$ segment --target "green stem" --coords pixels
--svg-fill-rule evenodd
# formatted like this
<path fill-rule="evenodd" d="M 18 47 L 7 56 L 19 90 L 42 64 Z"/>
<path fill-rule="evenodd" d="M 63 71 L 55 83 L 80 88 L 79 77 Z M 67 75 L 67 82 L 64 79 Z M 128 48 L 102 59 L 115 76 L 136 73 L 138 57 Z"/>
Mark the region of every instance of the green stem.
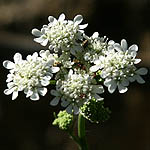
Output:
<path fill-rule="evenodd" d="M 86 141 L 85 128 L 85 118 L 80 114 L 79 113 L 78 120 L 78 135 L 80 142 L 80 150 L 88 150 L 87 142 Z"/>

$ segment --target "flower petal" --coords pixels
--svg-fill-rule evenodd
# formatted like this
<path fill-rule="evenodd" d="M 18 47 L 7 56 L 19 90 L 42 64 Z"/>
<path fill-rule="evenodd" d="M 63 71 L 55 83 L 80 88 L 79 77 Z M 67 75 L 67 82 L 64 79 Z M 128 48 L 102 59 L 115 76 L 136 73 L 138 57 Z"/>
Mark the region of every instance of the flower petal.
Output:
<path fill-rule="evenodd" d="M 140 75 L 146 75 L 148 71 L 146 68 L 141 68 L 137 70 L 136 69 L 136 73 Z"/>
<path fill-rule="evenodd" d="M 135 75 L 134 77 L 138 83 L 142 84 L 145 83 L 144 79 L 139 75 Z"/>
<path fill-rule="evenodd" d="M 101 97 L 97 94 L 95 94 L 94 97 L 97 101 L 101 101 L 105 99 Z"/>
<path fill-rule="evenodd" d="M 78 114 L 79 113 L 79 109 L 75 104 L 73 107 L 74 114 Z"/>
<path fill-rule="evenodd" d="M 51 95 L 56 96 L 60 96 L 60 93 L 57 91 L 52 89 L 51 92 L 50 90 Z"/>
<path fill-rule="evenodd" d="M 54 73 L 55 73 L 59 71 L 61 69 L 58 67 L 52 67 L 51 69 L 53 74 Z"/>
<path fill-rule="evenodd" d="M 45 96 L 45 95 L 47 92 L 47 88 L 38 88 L 38 92 L 41 96 Z"/>
<path fill-rule="evenodd" d="M 99 34 L 98 32 L 94 32 L 92 36 L 93 39 L 98 38 Z"/>
<path fill-rule="evenodd" d="M 119 43 L 115 43 L 114 46 L 114 48 L 118 51 L 122 51 L 122 49 Z"/>
<path fill-rule="evenodd" d="M 37 91 L 33 91 L 33 93 L 30 97 L 30 99 L 35 101 L 38 100 L 39 100 L 39 93 L 38 95 Z"/>
<path fill-rule="evenodd" d="M 111 83 L 112 84 L 108 86 L 108 90 L 111 94 L 112 93 L 116 90 L 117 86 L 117 84 L 116 83 L 112 81 Z"/>
<path fill-rule="evenodd" d="M 82 15 L 79 15 L 75 16 L 74 20 L 73 20 L 75 24 L 75 26 L 80 24 L 81 23 L 83 19 Z"/>
<path fill-rule="evenodd" d="M 63 107 L 68 107 L 66 106 L 70 103 L 62 98 L 60 99 L 62 100 L 61 105 Z"/>
<path fill-rule="evenodd" d="M 131 51 L 138 51 L 138 46 L 134 44 L 135 45 L 130 46 L 129 49 Z"/>
<path fill-rule="evenodd" d="M 121 83 L 123 86 L 128 86 L 129 85 L 129 81 L 127 79 L 123 79 Z"/>
<path fill-rule="evenodd" d="M 15 100 L 18 96 L 18 91 L 14 91 L 12 94 L 12 100 Z"/>
<path fill-rule="evenodd" d="M 121 46 L 124 51 L 127 50 L 128 45 L 127 47 L 127 41 L 124 39 L 122 39 L 121 42 Z"/>
<path fill-rule="evenodd" d="M 16 53 L 14 56 L 14 60 L 15 64 L 18 64 L 22 59 L 22 55 L 20 53 Z"/>
<path fill-rule="evenodd" d="M 4 92 L 5 95 L 9 95 L 14 92 L 14 88 L 9 88 L 11 89 L 5 89 Z"/>
<path fill-rule="evenodd" d="M 134 64 L 139 64 L 137 63 L 141 62 L 141 59 L 135 59 L 134 62 Z"/>
<path fill-rule="evenodd" d="M 54 22 L 55 18 L 53 16 L 49 16 L 48 19 L 48 20 L 50 23 Z"/>
<path fill-rule="evenodd" d="M 70 104 L 66 109 L 66 111 L 67 113 L 72 114 L 72 104 Z"/>
<path fill-rule="evenodd" d="M 43 35 L 41 31 L 35 28 L 33 29 L 32 30 L 32 34 L 36 36 L 37 37 L 39 37 Z"/>
<path fill-rule="evenodd" d="M 47 79 L 43 77 L 41 80 L 41 84 L 44 86 L 46 86 L 50 84 L 50 80 L 47 80 Z"/>
<path fill-rule="evenodd" d="M 79 29 L 85 29 L 88 25 L 89 24 L 85 24 L 83 25 L 79 25 Z"/>
<path fill-rule="evenodd" d="M 65 20 L 65 15 L 63 13 L 59 16 L 58 21 L 60 21 L 60 22 Z"/>
<path fill-rule="evenodd" d="M 40 43 L 44 41 L 44 38 L 42 36 L 38 38 L 34 38 L 34 41 L 38 43 Z"/>
<path fill-rule="evenodd" d="M 46 46 L 48 42 L 48 39 L 44 39 L 40 44 L 43 46 Z"/>
<path fill-rule="evenodd" d="M 55 106 L 59 103 L 60 97 L 55 97 L 55 99 L 54 97 L 50 103 L 50 105 Z"/>
<path fill-rule="evenodd" d="M 16 65 L 12 62 L 8 60 L 7 60 L 3 62 L 3 66 L 7 69 L 13 69 L 15 66 Z"/>
<path fill-rule="evenodd" d="M 121 84 L 118 84 L 118 87 L 119 93 L 124 93 L 129 89 Z"/>
<path fill-rule="evenodd" d="M 100 94 L 104 92 L 104 89 L 102 85 L 93 85 L 93 92 Z"/>
<path fill-rule="evenodd" d="M 99 70 L 100 66 L 99 65 L 95 65 L 91 67 L 90 68 L 91 73 L 92 72 L 97 72 L 95 71 Z"/>

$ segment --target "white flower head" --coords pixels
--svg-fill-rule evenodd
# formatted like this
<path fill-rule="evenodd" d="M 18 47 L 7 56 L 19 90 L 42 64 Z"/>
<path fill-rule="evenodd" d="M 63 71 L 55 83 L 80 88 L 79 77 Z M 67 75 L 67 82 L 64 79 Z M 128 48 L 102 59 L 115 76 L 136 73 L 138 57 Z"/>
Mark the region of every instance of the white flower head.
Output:
<path fill-rule="evenodd" d="M 20 53 L 16 53 L 14 56 L 14 63 L 10 61 L 7 60 L 3 62 L 3 66 L 7 69 L 10 69 L 10 73 L 7 76 L 7 81 L 6 79 L 8 89 L 7 89 L 3 92 L 7 95 L 12 94 L 12 100 L 16 99 L 19 91 L 24 91 L 24 92 L 26 95 L 26 97 L 30 97 L 31 100 L 39 100 L 39 94 L 43 96 L 47 93 L 47 89 L 46 86 L 50 84 L 50 81 L 53 76 L 53 73 L 55 73 L 59 71 L 59 67 L 55 67 L 53 66 L 55 61 L 53 55 L 48 52 L 50 51 L 40 51 L 40 57 L 39 57 L 37 52 L 33 53 L 33 55 L 28 55 L 26 59 L 27 60 L 23 60 L 21 55 Z"/>
<path fill-rule="evenodd" d="M 138 70 L 136 70 L 138 69 L 134 66 L 141 61 L 140 59 L 136 59 L 138 48 L 136 45 L 132 45 L 128 49 L 126 40 L 122 39 L 121 44 L 115 43 L 114 42 L 109 46 L 108 47 L 108 51 L 103 57 L 99 57 L 99 59 L 95 60 L 94 63 L 95 65 L 90 68 L 90 71 L 93 72 L 100 70 L 100 75 L 104 80 L 104 85 L 108 87 L 108 91 L 111 93 L 112 93 L 116 90 L 117 86 L 120 93 L 124 93 L 128 90 L 127 86 L 129 85 L 129 82 L 132 82 L 136 80 L 140 83 L 144 83 L 144 81 L 140 75 L 144 75 L 147 73 L 147 69 L 146 68 L 142 68 Z"/>
<path fill-rule="evenodd" d="M 34 29 L 32 30 L 32 34 L 38 37 L 33 40 L 39 43 L 43 46 L 46 46 L 49 41 L 49 49 L 54 49 L 55 52 L 58 52 L 60 49 L 63 53 L 63 51 L 68 51 L 70 50 L 74 55 L 74 49 L 76 49 L 76 46 L 79 47 L 79 45 L 77 42 L 77 40 L 81 40 L 82 39 L 82 35 L 84 32 L 84 30 L 83 29 L 87 27 L 87 24 L 81 25 L 79 24 L 82 22 L 83 18 L 81 15 L 77 15 L 73 20 L 74 21 L 69 20 L 65 20 L 65 15 L 63 14 L 61 14 L 58 19 L 58 20 L 52 16 L 49 16 L 48 19 L 49 23 L 48 25 L 44 25 L 40 32 L 38 29 Z"/>
<path fill-rule="evenodd" d="M 88 42 L 88 46 L 86 48 L 85 55 L 84 53 L 84 58 L 85 60 L 90 62 L 93 63 L 99 56 L 103 56 L 105 52 L 108 45 L 106 36 L 102 37 L 99 37 L 99 33 L 98 32 L 94 32 L 92 36 L 90 37 L 86 36 L 85 34 L 84 37 L 87 41 Z"/>
<path fill-rule="evenodd" d="M 81 106 L 87 101 L 93 98 L 97 99 L 98 100 L 104 100 L 97 94 L 100 94 L 104 92 L 104 90 L 102 86 L 100 85 L 94 85 L 92 82 L 92 77 L 88 74 L 83 71 L 75 70 L 70 69 L 69 73 L 65 76 L 64 80 L 58 80 L 56 84 L 56 90 L 52 90 L 50 93 L 56 97 L 51 101 L 50 105 L 57 105 L 61 99 L 61 104 L 63 107 L 67 107 L 66 110 L 68 113 L 72 113 L 73 111 L 76 115 L 79 111 L 79 107 Z"/>

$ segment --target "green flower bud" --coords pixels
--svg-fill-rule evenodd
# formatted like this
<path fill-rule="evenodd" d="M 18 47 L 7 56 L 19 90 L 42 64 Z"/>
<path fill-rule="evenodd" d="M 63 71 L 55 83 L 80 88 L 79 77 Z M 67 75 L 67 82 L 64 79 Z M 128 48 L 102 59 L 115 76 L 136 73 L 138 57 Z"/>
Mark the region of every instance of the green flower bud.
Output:
<path fill-rule="evenodd" d="M 53 122 L 52 124 L 54 125 L 58 125 L 59 128 L 63 130 L 68 130 L 72 123 L 73 119 L 73 115 L 69 114 L 64 110 L 65 111 L 60 111 L 57 115 L 57 117 Z"/>
<path fill-rule="evenodd" d="M 81 113 L 85 118 L 93 123 L 100 123 L 104 122 L 110 118 L 110 115 L 111 111 L 107 108 L 104 107 L 104 101 L 97 101 L 97 100 L 93 98 L 93 99 L 87 102 L 80 108 L 81 112 Z"/>

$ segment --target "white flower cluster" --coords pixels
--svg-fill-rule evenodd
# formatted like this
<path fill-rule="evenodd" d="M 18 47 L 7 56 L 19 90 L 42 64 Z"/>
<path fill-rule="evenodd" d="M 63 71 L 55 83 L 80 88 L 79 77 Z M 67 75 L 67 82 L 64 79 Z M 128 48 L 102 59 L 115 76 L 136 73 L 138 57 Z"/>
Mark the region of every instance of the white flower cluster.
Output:
<path fill-rule="evenodd" d="M 147 69 L 145 68 L 136 69 L 135 64 L 137 64 L 142 60 L 140 59 L 136 59 L 136 57 L 138 49 L 137 45 L 133 45 L 128 48 L 126 40 L 123 39 L 121 42 L 121 46 L 119 43 L 112 42 L 111 40 L 111 45 L 108 46 L 107 51 L 106 51 L 104 56 L 99 56 L 99 58 L 93 62 L 96 64 L 89 69 L 93 72 L 95 72 L 99 70 L 100 77 L 104 79 L 104 85 L 108 87 L 108 91 L 111 93 L 113 93 L 116 89 L 118 87 L 120 93 L 123 93 L 127 91 L 128 90 L 127 86 L 129 85 L 129 82 L 133 82 L 133 81 L 137 80 L 138 83 L 145 83 L 145 82 L 140 75 L 144 75 L 147 74 Z"/>
<path fill-rule="evenodd" d="M 80 25 L 84 18 L 80 15 L 75 16 L 73 21 L 65 19 L 65 15 L 61 14 L 58 19 L 58 20 L 52 16 L 48 17 L 49 25 L 43 25 L 42 30 L 34 29 L 32 30 L 32 34 L 36 36 L 35 41 L 43 46 L 49 45 L 49 50 L 42 50 L 38 53 L 36 52 L 32 55 L 27 56 L 26 60 L 23 60 L 21 54 L 17 53 L 14 56 L 14 63 L 7 60 L 3 62 L 4 67 L 11 70 L 6 81 L 8 88 L 3 92 L 8 95 L 12 93 L 12 99 L 17 98 L 19 91 L 24 91 L 26 97 L 30 97 L 31 100 L 38 100 L 40 95 L 44 96 L 47 92 L 46 86 L 49 85 L 51 80 L 56 80 L 56 90 L 52 89 L 50 94 L 56 97 L 49 103 L 55 107 L 61 100 L 61 105 L 66 108 L 67 112 L 77 114 L 82 106 L 93 98 L 97 101 L 104 100 L 99 95 L 104 92 L 103 86 L 100 83 L 107 87 L 109 92 L 112 93 L 118 88 L 119 92 L 123 93 L 127 91 L 129 83 L 136 80 L 139 83 L 145 83 L 141 76 L 147 74 L 147 69 L 143 68 L 137 69 L 135 65 L 139 63 L 141 60 L 136 58 L 138 49 L 137 45 L 133 45 L 128 48 L 126 40 L 123 39 L 120 44 L 113 41 L 105 37 L 100 37 L 98 32 L 95 32 L 90 38 L 85 34 L 83 29 L 87 28 L 87 24 Z"/>
<path fill-rule="evenodd" d="M 36 52 L 32 55 L 28 55 L 26 59 L 27 60 L 23 60 L 21 55 L 20 53 L 16 53 L 14 56 L 14 63 L 10 61 L 7 60 L 3 62 L 3 66 L 8 69 L 10 69 L 10 73 L 7 76 L 7 81 L 6 79 L 8 89 L 7 89 L 3 92 L 7 95 L 13 93 L 12 96 L 12 100 L 16 99 L 19 91 L 24 91 L 24 92 L 26 95 L 26 97 L 30 97 L 31 100 L 39 100 L 39 94 L 43 96 L 47 93 L 47 89 L 45 86 L 49 85 L 50 83 L 51 78 L 53 77 L 53 73 L 55 73 L 59 71 L 59 67 L 53 67 L 55 60 L 52 54 L 51 55 L 49 51 L 45 51 L 41 50 L 39 55 L 41 56 L 39 57 L 37 52 Z"/>
<path fill-rule="evenodd" d="M 60 79 L 57 81 L 56 86 L 56 90 L 51 90 L 51 94 L 55 96 L 57 96 L 51 101 L 51 105 L 57 105 L 60 99 L 61 99 L 61 104 L 63 107 L 67 107 L 66 111 L 70 113 L 73 111 L 71 110 L 73 110 L 75 114 L 79 112 L 79 107 L 83 105 L 85 102 L 90 100 L 93 98 L 97 99 L 99 101 L 104 100 L 97 94 L 100 94 L 104 92 L 103 86 L 99 85 L 94 85 L 93 77 L 92 77 L 84 71 L 76 70 L 75 69 L 74 73 L 72 69 L 70 69 L 68 75 L 65 75 L 65 76 L 64 80 Z"/>
<path fill-rule="evenodd" d="M 79 43 L 78 45 L 77 40 L 82 40 L 83 38 L 82 34 L 84 33 L 83 29 L 87 27 L 87 24 L 82 25 L 78 25 L 82 22 L 83 18 L 81 15 L 77 15 L 74 19 L 73 21 L 69 20 L 65 20 L 65 15 L 63 14 L 61 14 L 58 19 L 58 20 L 52 16 L 49 16 L 48 19 L 49 23 L 48 25 L 44 25 L 40 32 L 38 29 L 34 29 L 32 30 L 32 34 L 39 38 L 36 38 L 33 40 L 39 43 L 43 46 L 46 46 L 48 42 L 50 42 L 49 49 L 53 49 L 56 53 L 60 51 L 58 50 L 61 50 L 61 52 L 67 51 L 71 51 L 72 54 L 75 54 L 75 47 L 79 48 Z"/>

